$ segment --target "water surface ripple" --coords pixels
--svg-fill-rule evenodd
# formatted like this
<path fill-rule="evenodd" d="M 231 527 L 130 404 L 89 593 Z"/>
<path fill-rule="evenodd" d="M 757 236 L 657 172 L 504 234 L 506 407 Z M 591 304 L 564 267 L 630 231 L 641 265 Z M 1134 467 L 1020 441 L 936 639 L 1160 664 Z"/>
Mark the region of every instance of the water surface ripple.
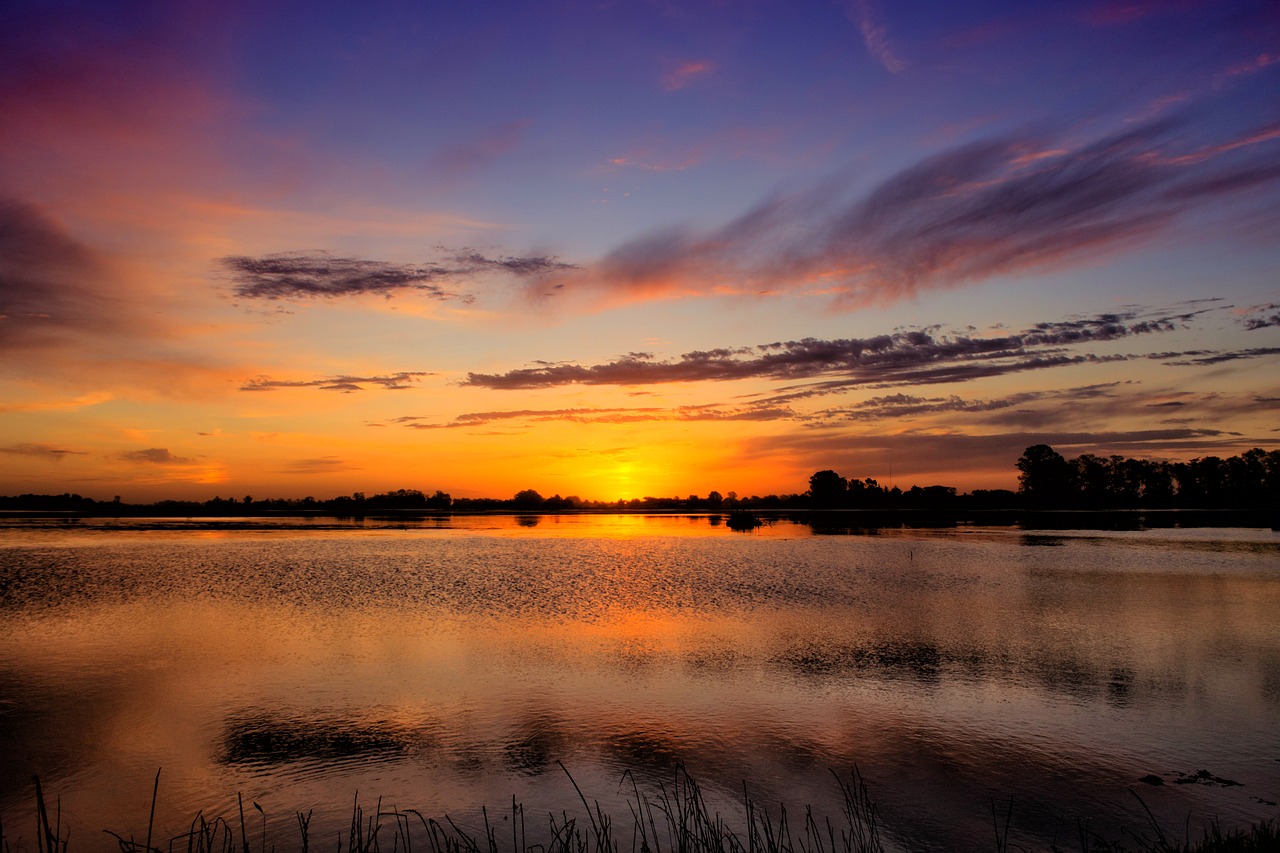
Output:
<path fill-rule="evenodd" d="M 1263 530 L 1052 531 L 967 527 L 830 536 L 788 521 L 742 535 L 703 517 L 605 517 L 440 519 L 399 529 L 344 524 L 174 528 L 136 523 L 0 529 L 0 814 L 6 828 L 31 825 L 32 775 L 61 797 L 76 851 L 112 848 L 104 827 L 128 834 L 144 828 L 151 781 L 161 767 L 160 834 L 178 835 L 196 812 L 232 814 L 237 791 L 263 806 L 272 836 L 288 840 L 294 810 L 316 808 L 316 832 L 344 829 L 354 792 L 463 822 L 519 797 L 530 815 L 574 808 L 577 797 L 558 763 L 621 821 L 627 817 L 623 772 L 654 785 L 686 766 L 726 816 L 740 815 L 743 784 L 758 803 L 839 815 L 832 771 L 859 766 L 883 815 L 891 846 L 912 850 L 991 849 L 990 802 L 1014 803 L 1011 841 L 1033 850 L 1071 843 L 1080 818 L 1103 833 L 1144 824 L 1133 790 L 1172 828 L 1216 817 L 1229 827 L 1280 814 L 1280 535 Z"/>

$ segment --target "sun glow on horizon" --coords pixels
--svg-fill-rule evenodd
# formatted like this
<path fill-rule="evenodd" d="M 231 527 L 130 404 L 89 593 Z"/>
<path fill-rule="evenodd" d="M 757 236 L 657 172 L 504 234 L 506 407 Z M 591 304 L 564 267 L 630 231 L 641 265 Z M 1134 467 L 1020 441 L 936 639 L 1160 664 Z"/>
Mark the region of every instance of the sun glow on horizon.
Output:
<path fill-rule="evenodd" d="M 0 9 L 0 46 L 23 59 L 0 74 L 0 166 L 7 178 L 0 219 L 0 494 L 73 492 L 108 500 L 208 499 L 228 494 L 315 498 L 404 488 L 504 499 L 523 489 L 604 502 L 707 493 L 797 494 L 817 469 L 884 481 L 890 459 L 898 486 L 1014 487 L 1018 454 L 1036 442 L 1078 453 L 1180 460 L 1275 446 L 1280 344 L 1276 83 L 1280 65 L 1256 46 L 1280 36 L 1280 20 L 1252 7 L 1233 16 L 1210 3 L 1171 18 L 1144 7 L 1117 19 L 1029 14 L 1015 22 L 963 4 L 923 20 L 886 8 L 871 40 L 836 5 L 767 3 L 746 19 L 713 3 L 675 24 L 646 8 L 607 4 L 586 15 L 544 8 L 537 24 L 559 34 L 610 34 L 577 40 L 513 38 L 479 7 L 352 9 L 300 31 L 270 4 L 250 19 L 221 6 L 193 20 L 175 7 L 150 14 L 84 4 L 66 8 L 32 4 Z M 1094 83 L 1129 82 L 1138 63 L 1151 73 L 1103 104 L 1078 79 L 1080 54 L 1094 56 Z M 429 86 L 402 71 L 436 55 L 414 33 L 476 48 L 433 64 Z M 259 47 L 290 43 L 307 71 Z"/>

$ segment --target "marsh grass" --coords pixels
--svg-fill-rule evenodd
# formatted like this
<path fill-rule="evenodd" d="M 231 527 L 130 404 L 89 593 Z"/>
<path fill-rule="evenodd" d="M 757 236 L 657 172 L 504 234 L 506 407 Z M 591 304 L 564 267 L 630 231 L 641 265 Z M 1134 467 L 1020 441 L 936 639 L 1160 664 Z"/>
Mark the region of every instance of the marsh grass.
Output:
<path fill-rule="evenodd" d="M 794 827 L 784 804 L 773 817 L 743 792 L 745 824 L 736 831 L 707 804 L 698 785 L 682 766 L 677 768 L 673 780 L 645 793 L 629 770 L 622 778 L 632 789 L 627 801 L 631 821 L 620 829 L 597 801 L 589 801 L 568 770 L 560 763 L 583 808 L 583 814 L 548 813 L 542 840 L 530 844 L 526 809 L 513 797 L 501 838 L 486 808 L 481 808 L 482 830 L 468 832 L 447 816 L 432 819 L 413 809 L 384 808 L 380 798 L 368 814 L 356 794 L 346 834 L 316 844 L 317 853 L 451 853 L 885 853 L 876 807 L 856 766 L 846 778 L 832 771 L 842 799 L 841 820 L 819 817 L 807 806 Z M 246 817 L 243 797 L 238 795 L 238 828 L 223 817 L 197 814 L 186 832 L 158 844 L 153 837 L 160 771 L 155 780 L 145 841 L 104 829 L 117 842 L 121 853 L 312 853 L 311 812 L 296 812 L 297 838 L 291 843 L 268 842 L 266 810 L 252 800 L 251 807 L 259 813 L 260 830 L 254 834 Z M 1214 822 L 1197 841 L 1172 841 L 1147 809 L 1149 825 L 1144 832 L 1126 831 L 1121 841 L 1107 840 L 1079 823 L 1078 848 L 1083 853 L 1259 853 L 1280 851 L 1280 826 L 1267 820 L 1246 831 L 1224 831 Z M 55 800 L 52 818 L 38 777 L 35 781 L 37 813 L 36 853 L 70 853 L 70 830 L 61 823 L 60 801 Z M 997 853 L 1026 850 L 1009 840 L 1013 803 L 1011 798 L 1003 814 L 992 804 L 993 846 Z M 0 853 L 28 853 L 21 839 L 10 841 L 0 820 Z M 1054 845 L 1052 851 L 1075 850 Z"/>

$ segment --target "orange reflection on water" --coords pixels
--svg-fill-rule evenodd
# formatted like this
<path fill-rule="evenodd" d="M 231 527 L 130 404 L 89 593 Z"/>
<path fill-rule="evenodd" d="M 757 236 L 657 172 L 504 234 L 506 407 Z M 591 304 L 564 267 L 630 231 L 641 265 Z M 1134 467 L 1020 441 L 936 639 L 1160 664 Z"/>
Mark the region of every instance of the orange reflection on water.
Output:
<path fill-rule="evenodd" d="M 624 769 L 653 782 L 683 762 L 726 804 L 746 780 L 762 800 L 835 806 L 828 768 L 862 767 L 885 816 L 913 850 L 960 826 L 987 838 L 989 801 L 1014 794 L 1034 812 L 1026 824 L 1070 827 L 1080 814 L 1116 817 L 1115 801 L 1141 776 L 1207 769 L 1243 783 L 1235 789 L 1166 784 L 1148 802 L 1162 816 L 1212 811 L 1232 822 L 1262 815 L 1259 803 L 1280 781 L 1269 751 L 1280 716 L 1280 574 L 1277 543 L 1255 534 L 1023 536 L 1015 531 L 941 531 L 817 537 L 784 522 L 750 535 L 714 527 L 706 516 L 564 516 L 538 518 L 466 517 L 453 528 L 102 533 L 66 532 L 3 542 L 7 581 L 0 654 L 11 713 L 0 737 L 14 769 L 0 802 L 6 815 L 30 802 L 29 777 L 38 772 L 63 798 L 83 840 L 104 828 L 132 830 L 157 766 L 164 768 L 159 826 L 172 838 L 198 810 L 231 815 L 237 790 L 287 824 L 293 809 L 317 807 L 317 832 L 340 829 L 355 789 L 431 814 L 460 816 L 519 797 L 536 815 L 574 802 L 557 763 L 568 765 L 593 799 L 615 798 Z"/>
<path fill-rule="evenodd" d="M 784 532 L 788 535 L 806 535 L 810 528 L 795 525 L 763 526 L 756 531 L 745 533 L 731 530 L 724 524 L 725 514 L 717 513 L 699 514 L 581 513 L 577 514 L 466 516 L 453 516 L 448 524 L 451 529 L 461 532 L 479 532 L 497 534 L 530 534 L 540 536 L 557 536 L 625 539 L 656 536 L 696 537 L 732 535 L 768 535 Z"/>

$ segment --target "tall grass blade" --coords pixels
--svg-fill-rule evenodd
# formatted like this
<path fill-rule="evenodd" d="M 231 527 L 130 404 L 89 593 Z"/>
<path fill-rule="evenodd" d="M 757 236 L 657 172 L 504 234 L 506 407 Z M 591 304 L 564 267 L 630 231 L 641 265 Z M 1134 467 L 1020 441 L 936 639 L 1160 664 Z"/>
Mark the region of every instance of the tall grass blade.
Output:
<path fill-rule="evenodd" d="M 158 767 L 153 786 L 153 794 L 151 800 L 146 844 L 145 849 L 147 853 L 151 853 L 152 849 L 152 842 L 156 802 L 158 795 L 158 791 L 161 769 Z"/>

